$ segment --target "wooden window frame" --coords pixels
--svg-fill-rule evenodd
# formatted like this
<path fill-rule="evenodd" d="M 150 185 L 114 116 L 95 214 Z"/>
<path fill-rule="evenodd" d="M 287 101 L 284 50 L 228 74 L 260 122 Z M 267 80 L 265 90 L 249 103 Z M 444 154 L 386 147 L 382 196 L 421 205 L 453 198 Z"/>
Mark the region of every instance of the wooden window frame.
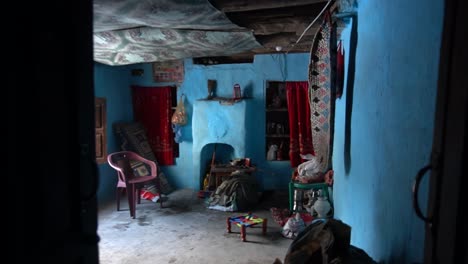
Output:
<path fill-rule="evenodd" d="M 100 97 L 95 97 L 95 132 L 96 160 L 97 164 L 104 164 L 107 160 L 107 133 L 106 110 L 106 98 Z"/>

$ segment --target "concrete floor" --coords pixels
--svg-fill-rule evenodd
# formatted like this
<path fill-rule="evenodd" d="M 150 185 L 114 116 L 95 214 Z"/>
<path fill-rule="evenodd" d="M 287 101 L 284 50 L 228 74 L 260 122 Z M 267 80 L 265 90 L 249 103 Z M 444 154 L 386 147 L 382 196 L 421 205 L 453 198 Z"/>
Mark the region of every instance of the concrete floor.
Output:
<path fill-rule="evenodd" d="M 287 207 L 287 193 L 280 193 L 276 192 L 263 198 L 261 203 L 252 212 L 257 215 L 268 219 L 267 236 L 262 236 L 261 227 L 255 228 L 247 228 L 247 242 L 242 242 L 240 238 L 240 229 L 236 226 L 232 226 L 233 233 L 227 234 L 226 229 L 226 217 L 240 215 L 243 212 L 225 212 L 207 209 L 204 204 L 202 199 L 197 198 L 195 191 L 188 189 L 181 189 L 168 195 L 168 199 L 164 204 L 164 208 L 160 208 L 160 204 L 144 200 L 137 206 L 136 219 L 130 218 L 125 196 L 122 200 L 121 207 L 124 211 L 116 211 L 116 202 L 100 208 L 98 233 L 101 239 L 99 246 L 100 264 L 149 263 L 201 263 L 205 264 L 216 263 L 231 263 L 256 264 L 273 263 L 276 257 L 282 261 L 292 240 L 282 237 L 280 233 L 281 229 L 279 225 L 273 221 L 269 209 L 273 206 L 282 208 Z"/>

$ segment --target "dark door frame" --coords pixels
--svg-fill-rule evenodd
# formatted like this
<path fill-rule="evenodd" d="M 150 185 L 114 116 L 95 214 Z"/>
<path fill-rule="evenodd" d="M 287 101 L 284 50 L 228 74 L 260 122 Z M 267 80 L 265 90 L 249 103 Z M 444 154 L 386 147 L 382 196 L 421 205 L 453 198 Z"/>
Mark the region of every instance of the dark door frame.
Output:
<path fill-rule="evenodd" d="M 426 218 L 425 263 L 468 263 L 468 247 L 467 220 L 462 207 L 466 200 L 468 191 L 464 191 L 468 183 L 467 175 L 468 167 L 468 143 L 464 135 L 468 135 L 468 81 L 466 64 L 468 60 L 466 45 L 468 33 L 467 27 L 468 23 L 468 2 L 463 0 L 446 0 L 445 9 L 442 42 L 440 55 L 439 72 L 433 143 L 430 168 L 431 168 L 428 209 Z"/>

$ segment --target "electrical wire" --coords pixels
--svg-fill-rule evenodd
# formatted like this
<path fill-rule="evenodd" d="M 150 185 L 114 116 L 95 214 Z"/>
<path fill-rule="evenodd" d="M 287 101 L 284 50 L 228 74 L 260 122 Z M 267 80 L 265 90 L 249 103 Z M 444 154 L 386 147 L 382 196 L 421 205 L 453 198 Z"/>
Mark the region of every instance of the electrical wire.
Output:
<path fill-rule="evenodd" d="M 309 25 L 303 32 L 296 42 L 290 47 L 288 49 L 286 52 L 286 55 L 294 46 L 295 48 L 295 45 L 299 43 L 299 42 L 305 34 L 318 19 L 328 7 L 329 5 L 333 0 L 329 0 L 327 3 L 317 16 Z"/>

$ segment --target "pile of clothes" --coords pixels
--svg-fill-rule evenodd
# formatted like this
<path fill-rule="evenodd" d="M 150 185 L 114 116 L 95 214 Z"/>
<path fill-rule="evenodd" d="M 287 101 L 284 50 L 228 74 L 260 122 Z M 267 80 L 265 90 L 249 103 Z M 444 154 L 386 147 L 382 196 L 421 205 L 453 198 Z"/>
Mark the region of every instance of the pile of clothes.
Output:
<path fill-rule="evenodd" d="M 283 261 L 276 259 L 273 264 L 307 264 L 311 263 L 324 264 L 377 264 L 365 251 L 350 244 L 351 227 L 341 221 L 333 219 L 316 219 L 302 231 L 298 235 L 293 241 L 289 247 Z"/>
<path fill-rule="evenodd" d="M 242 171 L 236 171 L 231 174 L 230 178 L 222 182 L 209 198 L 208 201 L 208 208 L 223 211 L 245 211 L 253 208 L 258 202 L 258 192 L 257 194 L 258 187 L 254 178 L 250 175 Z"/>

